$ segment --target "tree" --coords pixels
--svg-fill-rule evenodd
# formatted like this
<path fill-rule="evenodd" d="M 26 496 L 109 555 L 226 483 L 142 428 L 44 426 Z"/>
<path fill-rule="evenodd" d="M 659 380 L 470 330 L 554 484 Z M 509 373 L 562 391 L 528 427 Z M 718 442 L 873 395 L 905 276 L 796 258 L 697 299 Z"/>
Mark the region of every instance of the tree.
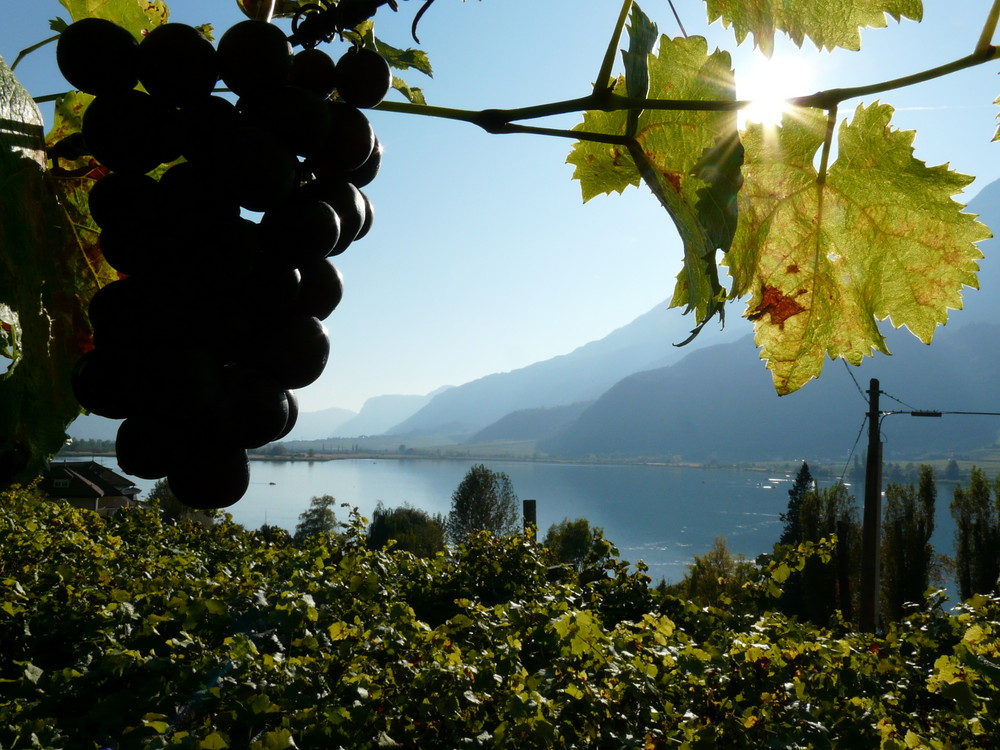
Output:
<path fill-rule="evenodd" d="M 816 556 L 807 558 L 802 569 L 791 574 L 785 584 L 779 606 L 785 612 L 822 626 L 829 622 L 834 613 L 839 610 L 847 620 L 853 615 L 855 595 L 850 583 L 860 575 L 860 552 L 861 526 L 855 499 L 841 483 L 828 488 L 810 490 L 803 497 L 799 512 L 802 542 L 814 543 L 837 537 L 836 550 L 829 563 Z"/>
<path fill-rule="evenodd" d="M 313 536 L 332 533 L 339 527 L 333 508 L 337 502 L 333 496 L 323 495 L 311 499 L 309 508 L 300 514 L 293 536 L 295 542 L 299 543 Z"/>
<path fill-rule="evenodd" d="M 367 535 L 367 544 L 370 549 L 382 549 L 392 540 L 396 542 L 394 548 L 410 552 L 421 557 L 430 557 L 444 549 L 445 523 L 443 517 L 439 514 L 431 516 L 426 512 L 406 505 L 388 510 L 380 501 L 373 512 Z"/>
<path fill-rule="evenodd" d="M 973 466 L 970 473 L 968 490 L 959 485 L 955 488 L 950 510 L 956 525 L 955 535 L 956 575 L 960 598 L 964 600 L 976 594 L 987 594 L 996 590 L 1000 571 L 1000 492 L 999 479 L 993 484 L 991 498 L 991 486 L 983 470 Z"/>
<path fill-rule="evenodd" d="M 931 580 L 935 565 L 934 547 L 929 543 L 935 524 L 936 488 L 933 470 L 927 465 L 921 467 L 917 488 L 895 484 L 887 484 L 881 543 L 881 597 L 884 622 L 896 621 L 902 618 L 905 604 L 922 602 Z"/>
<path fill-rule="evenodd" d="M 588 520 L 583 517 L 572 521 L 564 519 L 558 524 L 551 525 L 546 533 L 543 544 L 559 563 L 570 565 L 578 571 L 589 554 L 593 550 L 595 539 L 603 536 L 603 529 L 596 527 L 591 527 Z"/>
<path fill-rule="evenodd" d="M 191 520 L 204 525 L 212 525 L 214 511 L 195 511 L 180 502 L 174 494 L 166 479 L 157 480 L 149 492 L 147 499 L 158 503 L 162 516 L 167 520 L 176 522 L 184 519 Z"/>
<path fill-rule="evenodd" d="M 780 519 L 785 524 L 778 544 L 789 545 L 796 545 L 802 541 L 801 516 L 801 507 L 807 493 L 815 489 L 815 482 L 811 474 L 807 463 L 803 462 L 795 478 L 794 484 L 788 491 L 789 499 L 786 512 L 781 514 Z"/>
<path fill-rule="evenodd" d="M 688 571 L 679 583 L 667 588 L 668 592 L 702 605 L 725 605 L 724 597 L 731 602 L 744 599 L 744 585 L 753 580 L 756 569 L 752 561 L 748 560 L 742 555 L 733 555 L 729 550 L 726 538 L 720 536 L 715 539 L 711 548 L 703 555 L 695 555 L 693 563 L 688 566 Z"/>
<path fill-rule="evenodd" d="M 446 523 L 447 537 L 452 544 L 462 544 L 473 534 L 480 531 L 488 531 L 495 536 L 504 536 L 517 532 L 519 523 L 518 500 L 507 473 L 490 471 L 485 465 L 477 464 L 470 469 L 452 495 L 451 508 Z"/>

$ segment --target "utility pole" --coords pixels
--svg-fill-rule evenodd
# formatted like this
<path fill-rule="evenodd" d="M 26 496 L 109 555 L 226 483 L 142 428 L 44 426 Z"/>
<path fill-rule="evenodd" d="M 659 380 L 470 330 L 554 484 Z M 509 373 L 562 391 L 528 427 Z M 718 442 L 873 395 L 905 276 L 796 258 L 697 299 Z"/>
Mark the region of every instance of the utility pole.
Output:
<path fill-rule="evenodd" d="M 868 394 L 869 407 L 868 416 L 868 443 L 864 500 L 859 625 L 861 632 L 874 633 L 877 627 L 880 604 L 880 571 L 882 456 L 880 429 L 879 380 L 872 378 Z"/>

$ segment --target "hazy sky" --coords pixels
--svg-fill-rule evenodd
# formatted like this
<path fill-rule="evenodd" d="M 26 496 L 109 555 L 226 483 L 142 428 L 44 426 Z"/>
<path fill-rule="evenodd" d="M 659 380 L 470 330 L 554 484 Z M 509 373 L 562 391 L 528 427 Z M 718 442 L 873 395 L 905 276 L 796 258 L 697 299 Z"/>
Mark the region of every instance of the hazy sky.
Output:
<path fill-rule="evenodd" d="M 359 410 L 366 398 L 384 394 L 419 394 L 564 354 L 621 326 L 669 299 L 680 264 L 680 244 L 670 219 L 645 188 L 583 203 L 566 158 L 572 143 L 567 139 L 522 135 L 494 136 L 462 123 L 375 111 L 369 115 L 386 150 L 380 177 L 367 190 L 377 210 L 373 231 L 335 261 L 345 276 L 345 299 L 326 322 L 332 341 L 331 360 L 321 380 L 299 393 L 301 407 L 308 411 L 334 406 Z M 411 71 L 406 80 L 423 88 L 430 104 L 467 109 L 527 106 L 588 94 L 620 8 L 618 0 L 438 0 L 424 17 L 418 33 L 436 71 L 432 79 Z M 776 49 L 777 69 L 794 79 L 787 96 L 893 79 L 971 54 L 991 0 L 927 1 L 923 23 L 906 22 L 864 32 L 861 52 L 818 53 L 808 41 L 802 51 L 781 40 Z M 1000 176 L 1000 144 L 990 143 L 996 128 L 997 64 L 992 64 L 879 97 L 896 108 L 895 128 L 917 130 L 916 156 L 932 165 L 950 161 L 952 168 L 978 177 L 963 201 Z M 50 35 L 48 18 L 69 16 L 56 0 L 4 1 L 0 54 L 9 65 L 21 49 Z M 733 53 L 741 97 L 758 62 L 749 39 L 737 48 L 732 32 L 707 23 L 702 0 L 674 0 L 687 31 Z M 196 24 L 210 22 L 220 31 L 242 18 L 234 0 L 172 0 L 172 20 Z M 15 72 L 36 97 L 65 89 L 51 45 L 29 56 Z M 409 26 L 420 2 L 404 0 L 397 15 L 384 8 L 377 17 L 376 34 L 395 47 L 410 46 Z M 670 37 L 681 33 L 665 0 L 639 3 Z M 538 124 L 571 128 L 581 117 L 573 115 Z M 742 303 L 730 308 L 729 325 L 741 325 Z M 339 43 L 325 47 L 335 58 L 346 48 Z M 718 328 L 710 325 L 701 336 L 709 344 Z M 679 332 L 692 325 L 677 312 Z M 841 105 L 846 117 L 858 102 Z"/>

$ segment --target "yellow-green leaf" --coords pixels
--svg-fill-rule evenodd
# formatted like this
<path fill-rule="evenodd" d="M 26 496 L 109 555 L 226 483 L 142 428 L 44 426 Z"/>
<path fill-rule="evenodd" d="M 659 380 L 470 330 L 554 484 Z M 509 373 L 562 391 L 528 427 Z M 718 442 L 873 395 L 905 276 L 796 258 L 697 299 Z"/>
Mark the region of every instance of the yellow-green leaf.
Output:
<path fill-rule="evenodd" d="M 876 350 L 889 353 L 877 323 L 887 319 L 896 327 L 904 326 L 928 344 L 936 327 L 947 322 L 948 310 L 961 308 L 961 288 L 977 286 L 977 260 L 983 256 L 975 243 L 991 236 L 989 230 L 953 200 L 973 179 L 942 166 L 930 167 L 913 156 L 913 131 L 895 131 L 890 125 L 892 107 L 878 103 L 857 108 L 853 121 L 841 124 L 837 140 L 837 157 L 822 180 L 813 164 L 827 134 L 827 116 L 815 111 L 799 111 L 787 117 L 775 137 L 766 138 L 760 126 L 750 127 L 743 137 L 746 154 L 738 233 L 726 260 L 733 278 L 732 297 L 751 294 L 746 316 L 755 321 L 756 340 L 780 394 L 789 394 L 820 373 L 827 356 L 857 364 Z"/>
<path fill-rule="evenodd" d="M 144 31 L 147 32 L 160 25 L 167 23 L 169 16 L 169 10 L 164 0 L 60 0 L 61 4 L 69 11 L 74 21 L 89 17 L 103 18 L 114 22 L 124 27 L 141 40 Z"/>
<path fill-rule="evenodd" d="M 805 38 L 809 38 L 818 48 L 831 50 L 838 47 L 854 50 L 860 49 L 861 41 L 859 29 L 866 27 L 879 28 L 887 26 L 887 15 L 898 21 L 903 17 L 918 21 L 922 18 L 922 0 L 808 0 L 706 0 L 709 23 L 721 20 L 725 27 L 733 27 L 737 41 L 741 43 L 750 33 L 754 36 L 754 45 L 770 56 L 776 31 L 786 33 L 796 45 L 801 46 Z"/>
<path fill-rule="evenodd" d="M 575 145 L 567 161 L 575 166 L 574 177 L 579 180 L 585 201 L 601 193 L 621 192 L 627 187 L 644 181 L 672 217 L 684 244 L 684 263 L 671 304 L 695 311 L 699 323 L 722 311 L 725 295 L 718 281 L 716 251 L 728 249 L 736 224 L 736 194 L 741 183 L 742 148 L 737 135 L 735 111 L 644 109 L 639 116 L 632 140 L 627 112 L 587 111 L 577 131 L 621 137 L 629 142 L 608 144 L 583 139 Z M 649 83 L 647 96 L 653 99 L 735 101 L 734 77 L 729 54 L 719 51 L 710 54 L 704 37 L 672 39 L 660 38 L 658 54 L 648 56 Z M 620 79 L 615 90 L 627 89 L 627 81 Z"/>

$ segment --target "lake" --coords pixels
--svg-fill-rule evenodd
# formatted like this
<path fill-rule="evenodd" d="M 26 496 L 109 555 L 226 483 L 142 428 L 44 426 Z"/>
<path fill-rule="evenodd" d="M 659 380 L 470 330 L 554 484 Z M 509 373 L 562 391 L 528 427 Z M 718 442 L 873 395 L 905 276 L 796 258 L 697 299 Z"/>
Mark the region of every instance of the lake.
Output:
<path fill-rule="evenodd" d="M 747 470 L 662 466 L 496 461 L 356 458 L 325 461 L 252 461 L 250 488 L 242 500 L 228 510 L 236 522 L 253 529 L 266 523 L 292 530 L 313 496 L 331 495 L 369 517 L 379 500 L 388 508 L 408 504 L 433 514 L 449 512 L 451 495 L 473 463 L 482 463 L 493 470 L 507 473 L 519 498 L 536 500 L 540 537 L 554 522 L 581 517 L 604 529 L 606 537 L 618 547 L 624 560 L 646 562 L 654 580 L 679 581 L 695 554 L 704 554 L 717 536 L 725 536 L 732 551 L 751 557 L 770 551 L 782 528 L 779 516 L 786 508 L 793 475 L 776 475 Z M 933 541 L 940 552 L 950 553 L 953 524 L 947 511 L 951 492 L 939 489 L 938 530 Z M 134 480 L 144 493 L 153 487 L 154 481 Z M 113 457 L 96 457 L 97 461 L 118 469 Z M 860 506 L 863 492 L 860 487 L 854 490 Z M 341 508 L 337 517 L 345 519 L 348 511 Z"/>

